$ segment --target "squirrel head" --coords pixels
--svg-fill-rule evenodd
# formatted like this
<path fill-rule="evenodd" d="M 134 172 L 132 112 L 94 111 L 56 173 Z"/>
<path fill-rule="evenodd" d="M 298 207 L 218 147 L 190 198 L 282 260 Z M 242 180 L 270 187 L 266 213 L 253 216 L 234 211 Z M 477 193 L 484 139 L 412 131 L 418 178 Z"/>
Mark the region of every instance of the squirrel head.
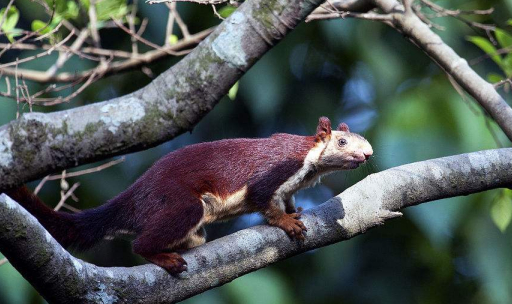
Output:
<path fill-rule="evenodd" d="M 340 123 L 335 131 L 332 131 L 330 120 L 326 117 L 320 117 L 315 137 L 318 144 L 323 145 L 323 149 L 319 157 L 317 166 L 324 170 L 335 170 L 352 169 L 356 168 L 367 160 L 373 153 L 373 149 L 367 140 L 358 134 L 350 132 L 348 125 L 344 123 Z"/>

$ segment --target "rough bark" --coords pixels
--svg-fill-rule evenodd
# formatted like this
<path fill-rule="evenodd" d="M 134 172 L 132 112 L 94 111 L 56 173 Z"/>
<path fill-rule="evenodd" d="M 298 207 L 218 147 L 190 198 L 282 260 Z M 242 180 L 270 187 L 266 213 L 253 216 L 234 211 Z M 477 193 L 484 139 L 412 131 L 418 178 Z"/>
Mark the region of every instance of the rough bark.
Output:
<path fill-rule="evenodd" d="M 501 187 L 512 187 L 512 148 L 476 152 L 415 163 L 397 167 L 371 175 L 332 199 L 317 207 L 305 211 L 302 218 L 308 230 L 305 242 L 291 241 L 281 229 L 268 226 L 259 226 L 242 230 L 189 251 L 183 255 L 189 264 L 188 271 L 174 278 L 155 265 L 148 265 L 125 268 L 116 267 L 112 268 L 98 267 L 73 257 L 59 245 L 33 217 L 14 201 L 4 194 L 0 195 L 0 250 L 20 272 L 50 303 L 168 303 L 178 301 L 231 281 L 240 276 L 302 252 L 352 238 L 376 226 L 382 225 L 384 221 L 402 215 L 398 211 L 403 208 L 438 199 L 473 193 Z"/>
<path fill-rule="evenodd" d="M 249 0 L 244 3 L 228 18 L 217 27 L 213 33 L 180 62 L 162 74 L 146 87 L 122 97 L 70 110 L 46 114 L 40 113 L 27 113 L 17 120 L 0 127 L 0 190 L 10 188 L 58 170 L 117 155 L 140 150 L 157 145 L 193 128 L 216 104 L 226 94 L 230 88 L 250 67 L 321 3 L 321 0 Z"/>

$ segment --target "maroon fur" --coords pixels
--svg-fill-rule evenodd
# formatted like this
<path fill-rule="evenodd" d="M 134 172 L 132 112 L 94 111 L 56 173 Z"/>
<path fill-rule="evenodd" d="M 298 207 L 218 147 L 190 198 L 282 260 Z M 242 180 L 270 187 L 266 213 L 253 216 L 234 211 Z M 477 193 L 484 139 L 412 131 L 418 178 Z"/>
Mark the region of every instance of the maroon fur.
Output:
<path fill-rule="evenodd" d="M 326 117 L 320 117 L 319 122 L 317 128 L 316 137 L 321 140 L 323 140 L 328 136 L 331 134 L 331 124 L 330 120 Z"/>
<path fill-rule="evenodd" d="M 337 126 L 337 131 L 351 132 L 349 130 L 349 129 L 348 125 L 345 123 L 340 123 L 338 127 Z"/>
<path fill-rule="evenodd" d="M 303 166 L 306 155 L 320 140 L 324 140 L 331 135 L 331 125 L 329 119 L 321 116 L 315 136 L 302 136 L 286 134 L 275 134 L 269 138 L 255 139 L 230 139 L 191 145 L 170 153 L 159 160 L 130 187 L 102 206 L 76 214 L 56 212 L 46 206 L 24 186 L 6 193 L 20 203 L 39 220 L 44 227 L 64 246 L 74 245 L 80 249 L 87 249 L 108 235 L 114 235 L 117 230 L 126 230 L 136 233 L 137 237 L 133 243 L 133 251 L 174 274 L 186 270 L 186 263 L 176 252 L 190 247 L 191 234 L 199 239 L 203 237 L 202 223 L 205 213 L 203 202 L 209 208 L 212 202 L 202 197 L 205 193 L 224 198 L 247 186 L 245 213 L 259 211 L 264 213 L 270 224 L 283 228 L 292 237 L 303 238 L 304 225 L 298 220 L 299 214 L 287 207 L 288 214 L 271 205 L 271 200 L 277 189 Z M 348 130 L 347 124 L 340 124 L 337 130 Z"/>
<path fill-rule="evenodd" d="M 251 205 L 246 207 L 252 211 L 264 211 L 277 188 L 302 167 L 306 155 L 316 142 L 316 137 L 285 134 L 276 134 L 269 138 L 257 139 L 230 139 L 191 145 L 170 153 L 158 161 L 132 185 L 126 190 L 102 206 L 76 214 L 56 212 L 46 206 L 25 187 L 6 193 L 20 203 L 39 220 L 56 239 L 65 247 L 73 245 L 79 249 L 87 249 L 108 235 L 120 229 L 133 231 L 138 235 L 133 244 L 133 251 L 156 263 L 162 259 L 161 254 L 169 244 L 174 244 L 172 249 L 186 249 L 185 244 L 175 243 L 184 239 L 189 232 L 199 224 L 204 212 L 200 197 L 205 191 L 221 197 L 226 197 L 246 185 L 249 187 L 247 195 Z M 180 268 L 180 265 L 174 265 L 169 269 Z"/>

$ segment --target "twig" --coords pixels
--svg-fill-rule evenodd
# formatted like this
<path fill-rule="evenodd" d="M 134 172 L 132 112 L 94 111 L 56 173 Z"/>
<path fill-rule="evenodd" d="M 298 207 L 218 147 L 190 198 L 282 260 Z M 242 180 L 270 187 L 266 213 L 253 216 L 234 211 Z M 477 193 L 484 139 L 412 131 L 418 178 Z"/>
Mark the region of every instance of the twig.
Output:
<path fill-rule="evenodd" d="M 178 53 L 162 47 L 151 42 L 141 37 L 127 28 L 120 22 L 114 19 L 112 19 L 115 24 L 124 31 L 126 32 L 133 37 L 143 43 L 149 46 L 159 50 L 165 52 L 170 55 L 177 56 L 178 56 Z"/>
<path fill-rule="evenodd" d="M 512 80 L 511 78 L 508 78 L 504 79 L 500 81 L 493 84 L 494 87 L 497 88 L 501 87 L 502 86 L 507 83 L 510 83 L 508 84 L 512 85 Z"/>
<path fill-rule="evenodd" d="M 176 19 L 176 23 L 177 23 L 182 33 L 185 40 L 189 39 L 190 38 L 190 34 L 188 30 L 188 28 L 178 12 L 176 3 L 173 4 L 175 5 L 171 5 L 170 8 Z"/>
<path fill-rule="evenodd" d="M 219 19 L 224 20 L 226 19 L 223 17 L 217 12 L 216 7 L 216 6 L 212 4 L 211 6 L 216 17 L 217 16 Z"/>
<path fill-rule="evenodd" d="M 65 43 L 73 36 L 74 32 L 72 31 L 68 36 L 58 43 L 56 46 L 51 48 L 44 52 L 39 53 L 35 55 L 24 58 L 14 63 L 13 62 L 0 65 L 0 69 L 3 69 L 10 66 L 17 65 L 18 63 L 22 63 L 26 62 L 45 56 L 49 55 L 54 51 L 56 47 L 60 47 L 61 46 Z"/>
<path fill-rule="evenodd" d="M 6 87 L 6 93 L 10 95 L 11 90 L 9 77 L 5 77 Z"/>
<path fill-rule="evenodd" d="M 62 24 L 62 20 L 56 27 L 49 32 L 38 37 L 33 40 L 35 41 L 40 41 L 50 36 L 59 30 L 63 23 Z"/>
<path fill-rule="evenodd" d="M 65 202 L 72 194 L 80 184 L 78 181 L 77 183 L 73 184 L 73 186 L 63 195 L 62 195 L 60 200 L 53 210 L 58 211 L 62 208 L 62 207 Z"/>
<path fill-rule="evenodd" d="M 132 7 L 131 13 L 127 18 L 130 30 L 130 31 L 135 32 L 135 20 L 137 9 L 137 4 L 138 0 L 134 0 Z M 132 47 L 132 57 L 137 55 L 138 53 L 138 48 L 137 41 L 132 35 L 131 39 Z"/>
<path fill-rule="evenodd" d="M 497 28 L 493 25 L 488 25 L 468 20 L 460 16 L 463 15 L 489 15 L 494 11 L 494 7 L 486 10 L 471 10 L 467 11 L 459 10 L 452 10 L 446 9 L 428 0 L 421 0 L 421 2 L 434 11 L 438 13 L 436 17 L 450 16 L 455 18 L 461 21 L 471 27 L 481 28 L 487 32 L 489 31 L 493 31 Z"/>
<path fill-rule="evenodd" d="M 167 3 L 184 2 L 188 2 L 206 5 L 213 5 L 222 4 L 230 1 L 228 0 L 148 0 L 145 2 L 151 5 L 152 4 Z"/>
<path fill-rule="evenodd" d="M 86 169 L 69 173 L 65 173 L 67 178 L 80 176 L 83 175 L 101 171 L 124 161 L 126 157 L 121 157 L 121 158 L 111 161 L 93 168 Z M 63 175 L 64 174 L 58 174 L 56 175 L 49 175 L 42 179 L 41 181 L 35 189 L 34 192 L 36 194 L 38 193 L 47 181 L 57 180 L 62 179 Z"/>
<path fill-rule="evenodd" d="M 79 56 L 87 58 L 87 59 L 96 60 L 96 58 L 92 59 L 92 57 L 83 54 L 90 54 L 107 56 L 111 55 L 115 57 L 124 58 L 131 58 L 131 53 L 126 51 L 105 49 L 100 49 L 93 47 L 84 47 L 80 49 L 80 52 L 74 51 L 68 47 L 64 45 L 60 47 L 56 47 L 52 45 L 46 44 L 40 46 L 33 44 L 16 44 L 10 49 L 27 50 L 36 50 L 40 49 L 47 50 L 53 47 L 57 51 L 69 51 L 74 53 Z M 5 48 L 10 44 L 0 43 L 0 49 Z"/>
<path fill-rule="evenodd" d="M 66 97 L 67 98 L 62 98 L 60 97 L 50 102 L 47 102 L 43 104 L 46 106 L 50 106 L 70 101 L 72 99 L 82 92 L 82 91 L 99 78 L 101 78 L 101 76 L 97 77 L 99 75 L 103 75 L 105 70 L 102 65 L 99 65 L 95 70 L 89 77 L 86 82 L 75 91 L 71 94 Z"/>
<path fill-rule="evenodd" d="M 137 35 L 141 37 L 144 32 L 148 23 L 148 18 L 144 18 L 142 21 L 138 31 L 137 30 Z"/>
<path fill-rule="evenodd" d="M 169 38 L 171 37 L 173 30 L 175 20 L 175 16 L 173 11 L 172 8 L 173 4 L 175 7 L 176 3 L 166 3 L 166 5 L 168 8 L 169 9 L 168 18 L 166 29 L 165 46 L 169 46 L 170 45 L 170 41 Z"/>
<path fill-rule="evenodd" d="M 15 65 L 15 86 L 16 98 L 17 106 L 16 119 L 20 118 L 19 117 L 19 95 L 18 78 L 18 58 L 16 58 Z"/>
<path fill-rule="evenodd" d="M 309 22 L 317 20 L 326 20 L 340 18 L 345 18 L 347 17 L 367 20 L 384 22 L 389 24 L 393 19 L 391 15 L 385 14 L 381 14 L 373 12 L 364 13 L 346 12 L 341 11 L 339 12 L 334 12 L 326 14 L 312 14 L 307 17 L 306 22 Z"/>
<path fill-rule="evenodd" d="M 71 56 L 70 52 L 76 52 L 83 44 L 85 40 L 88 36 L 89 34 L 87 29 L 83 29 L 78 36 L 78 38 L 76 39 L 68 50 L 68 52 L 63 53 L 59 53 L 59 56 L 56 62 L 47 70 L 47 74 L 51 76 L 55 75 L 55 74 L 64 64 Z"/>
<path fill-rule="evenodd" d="M 83 50 L 92 53 L 103 54 L 108 55 L 111 51 L 114 56 L 129 58 L 129 60 L 114 62 L 107 67 L 105 74 L 111 74 L 121 72 L 154 62 L 167 56 L 172 51 L 177 57 L 191 52 L 188 47 L 194 46 L 204 39 L 212 32 L 214 28 L 210 28 L 190 36 L 188 39 L 182 39 L 175 44 L 164 48 L 163 50 L 152 50 L 131 59 L 131 53 L 127 52 L 92 48 L 86 48 Z M 19 69 L 18 73 L 26 79 L 42 83 L 51 82 L 72 82 L 89 77 L 97 68 L 95 68 L 76 73 L 62 72 L 54 76 L 50 77 L 44 72 L 33 70 Z M 15 76 L 15 69 L 5 68 L 2 71 L 4 75 Z M 27 49 L 33 49 L 24 45 L 23 47 Z M 50 47 L 57 49 L 55 46 Z"/>

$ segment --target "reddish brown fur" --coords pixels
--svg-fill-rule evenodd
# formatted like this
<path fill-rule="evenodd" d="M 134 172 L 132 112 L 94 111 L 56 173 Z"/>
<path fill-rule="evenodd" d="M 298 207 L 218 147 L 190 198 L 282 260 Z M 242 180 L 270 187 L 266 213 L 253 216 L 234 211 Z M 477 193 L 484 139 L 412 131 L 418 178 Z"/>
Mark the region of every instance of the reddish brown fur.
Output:
<path fill-rule="evenodd" d="M 240 213 L 259 211 L 263 213 L 271 224 L 283 228 L 291 237 L 304 238 L 302 231 L 306 230 L 292 204 L 286 201 L 286 213 L 270 202 L 277 189 L 304 166 L 304 160 L 309 151 L 319 142 L 329 137 L 331 133 L 330 121 L 324 117 L 320 119 L 316 136 L 302 136 L 286 134 L 276 134 L 269 138 L 257 139 L 230 139 L 191 145 L 170 153 L 158 161 L 132 185 L 126 190 L 102 206 L 76 214 L 55 212 L 44 205 L 24 187 L 7 193 L 19 202 L 40 220 L 49 231 L 63 246 L 74 245 L 81 249 L 87 248 L 108 235 L 112 235 L 119 230 L 128 230 L 134 232 L 137 236 L 133 244 L 133 251 L 174 274 L 186 270 L 186 263 L 176 252 L 195 246 L 205 236 L 202 228 L 205 212 L 203 205 L 209 210 L 211 201 L 202 197 L 206 192 L 215 197 L 225 198 L 247 186 L 246 201 Z M 338 129 L 349 131 L 348 127 L 340 125 Z"/>

